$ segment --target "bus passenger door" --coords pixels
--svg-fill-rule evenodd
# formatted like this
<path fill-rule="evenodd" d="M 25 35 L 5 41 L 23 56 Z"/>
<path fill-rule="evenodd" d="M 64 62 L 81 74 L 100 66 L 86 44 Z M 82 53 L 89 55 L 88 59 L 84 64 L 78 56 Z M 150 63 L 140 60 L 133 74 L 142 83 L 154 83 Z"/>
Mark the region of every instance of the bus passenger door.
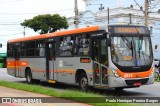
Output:
<path fill-rule="evenodd" d="M 108 56 L 107 49 L 107 42 L 106 38 L 98 38 L 96 37 L 92 39 L 92 43 L 93 47 L 92 46 L 93 52 L 93 56 L 94 64 L 93 62 L 94 70 L 94 85 L 97 86 L 107 86 L 108 84 L 108 80 L 107 69 L 108 61 L 107 54 Z"/>
<path fill-rule="evenodd" d="M 46 44 L 46 79 L 49 80 L 54 80 L 54 67 L 55 53 L 55 43 L 54 42 L 50 42 Z"/>
<path fill-rule="evenodd" d="M 15 74 L 14 72 L 15 76 L 16 77 L 20 77 L 19 67 L 20 55 L 20 45 L 15 45 L 14 48 L 14 60 L 15 58 L 14 64 L 14 68 L 15 72 L 14 70 Z"/>

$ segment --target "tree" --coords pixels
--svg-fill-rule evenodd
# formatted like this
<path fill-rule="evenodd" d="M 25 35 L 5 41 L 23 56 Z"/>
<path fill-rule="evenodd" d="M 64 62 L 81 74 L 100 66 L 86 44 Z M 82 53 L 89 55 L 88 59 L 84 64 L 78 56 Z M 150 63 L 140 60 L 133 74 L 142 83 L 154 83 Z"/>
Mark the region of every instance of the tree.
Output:
<path fill-rule="evenodd" d="M 42 34 L 54 32 L 60 29 L 67 29 L 68 27 L 67 19 L 64 17 L 62 17 L 58 14 L 50 15 L 52 14 L 46 14 L 44 15 L 40 15 L 33 17 L 33 19 L 24 20 L 24 22 L 20 24 L 22 25 L 22 26 L 30 28 L 34 30 L 34 31 L 39 33 Z"/>

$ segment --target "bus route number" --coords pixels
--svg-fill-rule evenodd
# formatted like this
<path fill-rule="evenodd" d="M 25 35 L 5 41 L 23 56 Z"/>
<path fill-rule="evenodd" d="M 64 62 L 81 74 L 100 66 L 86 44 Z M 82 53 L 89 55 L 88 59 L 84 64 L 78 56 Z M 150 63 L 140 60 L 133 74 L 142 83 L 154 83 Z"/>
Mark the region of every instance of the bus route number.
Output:
<path fill-rule="evenodd" d="M 133 76 L 133 74 L 129 73 L 125 74 L 124 73 L 124 78 L 132 78 Z"/>

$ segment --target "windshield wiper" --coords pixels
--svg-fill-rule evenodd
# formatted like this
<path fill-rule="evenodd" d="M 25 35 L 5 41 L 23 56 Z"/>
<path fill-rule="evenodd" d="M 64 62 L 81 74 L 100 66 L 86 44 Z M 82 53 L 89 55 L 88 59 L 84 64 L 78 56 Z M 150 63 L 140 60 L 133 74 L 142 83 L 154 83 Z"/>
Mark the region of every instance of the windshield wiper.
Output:
<path fill-rule="evenodd" d="M 142 48 L 143 40 L 143 36 L 141 35 L 140 34 L 139 41 L 141 41 L 139 46 L 139 50 L 143 49 Z"/>
<path fill-rule="evenodd" d="M 133 42 L 128 40 L 128 38 L 123 35 L 125 34 L 122 34 L 120 35 L 122 39 L 131 51 L 132 53 L 132 57 L 133 55 Z"/>
<path fill-rule="evenodd" d="M 139 51 L 139 58 L 140 56 L 140 50 L 142 49 L 143 41 L 143 37 L 144 36 L 140 35 L 139 40 L 138 49 L 139 49 L 138 53 Z M 142 51 L 142 53 L 143 53 L 143 52 Z"/>
<path fill-rule="evenodd" d="M 133 47 L 132 42 L 131 42 L 127 39 L 128 38 L 123 35 L 125 34 L 122 34 L 120 35 L 122 39 L 131 51 L 132 49 L 133 51 Z"/>

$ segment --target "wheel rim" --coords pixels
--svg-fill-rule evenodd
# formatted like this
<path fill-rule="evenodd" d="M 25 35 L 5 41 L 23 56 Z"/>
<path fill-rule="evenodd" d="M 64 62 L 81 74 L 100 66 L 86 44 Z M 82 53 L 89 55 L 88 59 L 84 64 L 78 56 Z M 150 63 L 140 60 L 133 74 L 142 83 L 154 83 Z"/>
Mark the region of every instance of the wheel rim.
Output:
<path fill-rule="evenodd" d="M 82 78 L 81 81 L 81 87 L 82 89 L 86 89 L 86 88 L 88 84 L 87 79 L 86 78 Z"/>

